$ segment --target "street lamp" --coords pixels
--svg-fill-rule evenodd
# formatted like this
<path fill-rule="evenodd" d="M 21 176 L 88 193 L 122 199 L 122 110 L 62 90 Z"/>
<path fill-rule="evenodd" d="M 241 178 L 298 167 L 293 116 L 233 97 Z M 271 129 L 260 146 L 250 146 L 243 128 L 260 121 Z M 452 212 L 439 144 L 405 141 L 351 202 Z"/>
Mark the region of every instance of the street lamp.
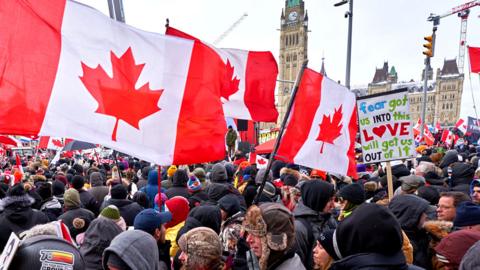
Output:
<path fill-rule="evenodd" d="M 347 52 L 346 75 L 345 81 L 345 85 L 349 90 L 350 88 L 350 79 L 351 61 L 351 57 L 352 37 L 352 27 L 353 7 L 353 0 L 341 0 L 343 1 L 334 4 L 335 7 L 341 6 L 347 3 L 349 3 L 349 9 L 350 10 L 345 13 L 345 18 L 349 18 L 348 27 L 348 33 Z"/>

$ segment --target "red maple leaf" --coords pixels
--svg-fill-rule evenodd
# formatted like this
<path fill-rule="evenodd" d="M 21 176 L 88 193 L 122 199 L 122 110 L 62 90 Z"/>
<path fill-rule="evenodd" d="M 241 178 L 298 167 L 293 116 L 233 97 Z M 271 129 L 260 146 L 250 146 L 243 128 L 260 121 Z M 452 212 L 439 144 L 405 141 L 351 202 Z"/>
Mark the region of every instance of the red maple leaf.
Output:
<path fill-rule="evenodd" d="M 266 161 L 263 159 L 259 159 L 258 162 L 258 164 L 262 165 L 266 164 Z"/>
<path fill-rule="evenodd" d="M 63 147 L 63 144 L 60 140 L 56 139 L 52 139 L 52 144 L 57 147 Z"/>
<path fill-rule="evenodd" d="M 164 89 L 150 90 L 148 82 L 138 89 L 135 89 L 135 85 L 145 64 L 136 64 L 130 46 L 125 53 L 119 58 L 111 51 L 111 58 L 113 74 L 111 79 L 100 65 L 93 69 L 89 67 L 82 62 L 83 75 L 80 79 L 90 93 L 98 103 L 98 109 L 94 112 L 116 117 L 116 122 L 112 134 L 112 140 L 116 142 L 116 137 L 119 120 L 123 120 L 134 128 L 139 129 L 139 121 L 148 116 L 161 110 L 157 104 L 160 97 Z"/>
<path fill-rule="evenodd" d="M 226 76 L 227 78 L 225 86 L 223 87 L 221 92 L 221 96 L 227 100 L 229 100 L 229 97 L 235 93 L 239 90 L 239 84 L 240 80 L 235 76 L 234 75 L 234 68 L 231 64 L 227 58 L 227 63 L 226 67 L 227 71 Z"/>
<path fill-rule="evenodd" d="M 338 138 L 341 134 L 341 130 L 343 125 L 341 124 L 341 120 L 343 116 L 342 111 L 342 105 L 337 109 L 339 110 L 335 109 L 333 115 L 332 119 L 330 119 L 330 116 L 324 115 L 321 123 L 319 124 L 320 128 L 319 134 L 316 140 L 323 142 L 319 153 L 323 153 L 323 148 L 325 143 L 334 144 L 334 140 Z"/>

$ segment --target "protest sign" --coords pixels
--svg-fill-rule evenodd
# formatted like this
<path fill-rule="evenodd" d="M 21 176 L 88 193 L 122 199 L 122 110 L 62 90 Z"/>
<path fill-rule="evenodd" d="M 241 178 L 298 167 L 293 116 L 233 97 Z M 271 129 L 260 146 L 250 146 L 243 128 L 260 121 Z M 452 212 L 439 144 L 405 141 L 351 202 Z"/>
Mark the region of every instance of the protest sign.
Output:
<path fill-rule="evenodd" d="M 374 163 L 409 158 L 414 156 L 414 142 L 408 98 L 406 89 L 400 89 L 394 91 L 357 98 L 357 103 L 359 123 L 359 129 L 361 138 L 364 163 Z"/>
<path fill-rule="evenodd" d="M 0 256 L 0 270 L 5 270 L 9 268 L 10 263 L 11 263 L 21 241 L 18 237 L 14 232 L 12 232 L 7 242 L 1 255 Z"/>

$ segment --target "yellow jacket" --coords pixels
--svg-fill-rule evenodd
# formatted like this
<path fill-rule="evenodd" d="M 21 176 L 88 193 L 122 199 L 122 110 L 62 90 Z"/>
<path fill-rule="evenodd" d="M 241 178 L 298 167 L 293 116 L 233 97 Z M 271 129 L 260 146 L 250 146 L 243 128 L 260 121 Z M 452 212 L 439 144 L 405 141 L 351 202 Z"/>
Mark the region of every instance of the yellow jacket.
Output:
<path fill-rule="evenodd" d="M 170 241 L 171 242 L 170 255 L 172 257 L 174 257 L 176 254 L 179 248 L 177 243 L 176 240 L 177 235 L 179 230 L 184 226 L 185 222 L 184 220 L 176 225 L 167 229 L 166 230 L 166 234 L 165 239 Z"/>

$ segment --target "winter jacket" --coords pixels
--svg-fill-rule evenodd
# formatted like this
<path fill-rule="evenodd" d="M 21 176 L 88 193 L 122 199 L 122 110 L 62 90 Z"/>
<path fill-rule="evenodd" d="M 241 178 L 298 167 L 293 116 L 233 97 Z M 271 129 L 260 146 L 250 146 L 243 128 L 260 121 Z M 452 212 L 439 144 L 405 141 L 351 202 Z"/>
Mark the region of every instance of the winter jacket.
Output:
<path fill-rule="evenodd" d="M 172 187 L 168 188 L 169 189 L 165 193 L 168 198 L 171 198 L 176 196 L 180 196 L 184 197 L 188 199 L 190 196 L 190 194 L 187 187 L 188 175 L 185 170 L 177 170 L 173 176 L 172 183 Z"/>
<path fill-rule="evenodd" d="M 96 218 L 90 225 L 86 232 L 85 231 L 84 241 L 80 248 L 80 252 L 84 258 L 86 269 L 95 269 L 102 270 L 102 256 L 105 249 L 109 247 L 112 240 L 118 235 L 123 232 L 122 231 L 119 226 L 115 224 L 115 222 L 109 219 L 103 218 Z M 145 250 L 144 252 L 149 252 L 149 250 Z"/>
<path fill-rule="evenodd" d="M 478 256 L 480 253 L 480 241 L 478 241 L 467 251 L 462 259 L 459 269 L 460 270 L 480 269 L 480 256 Z"/>
<path fill-rule="evenodd" d="M 427 269 L 431 269 L 431 262 L 428 255 L 429 240 L 425 229 L 419 229 L 418 226 L 419 221 L 422 214 L 427 212 L 429 208 L 429 203 L 425 200 L 415 195 L 400 195 L 394 197 L 390 203 L 389 208 L 396 217 L 401 226 L 402 230 L 406 233 L 413 247 L 414 262 L 413 264 Z"/>
<path fill-rule="evenodd" d="M 99 207 L 98 203 L 95 199 L 92 194 L 91 194 L 87 191 L 83 189 L 78 190 L 78 191 L 80 195 L 80 199 L 81 203 L 85 209 L 87 209 L 94 213 L 96 215 L 100 214 L 99 213 Z"/>
<path fill-rule="evenodd" d="M 121 215 L 125 221 L 127 226 L 133 226 L 133 223 L 135 218 L 137 214 L 143 210 L 143 206 L 142 208 L 138 203 L 125 199 L 113 199 L 111 198 L 103 203 L 101 209 L 102 209 L 110 205 L 115 205 L 119 210 Z"/>
<path fill-rule="evenodd" d="M 37 210 L 30 208 L 34 201 L 35 200 L 26 194 L 21 196 L 8 196 L 0 201 L 0 211 L 4 210 L 0 215 L 0 250 L 2 252 L 12 232 L 18 234 L 33 227 L 33 226 L 49 222 L 48 217 L 43 213 Z"/>
<path fill-rule="evenodd" d="M 165 234 L 166 234 L 165 239 L 171 242 L 170 255 L 172 257 L 174 257 L 179 249 L 176 239 L 179 231 L 185 224 L 185 221 L 183 221 L 174 226 L 166 229 Z"/>
<path fill-rule="evenodd" d="M 393 270 L 420 270 L 424 268 L 406 264 L 405 259 L 402 252 L 399 252 L 392 256 L 388 256 L 376 253 L 365 253 L 355 254 L 342 259 L 333 263 L 329 270 L 386 270 L 384 269 Z"/>
<path fill-rule="evenodd" d="M 293 269 L 298 270 L 302 270 L 306 269 L 301 260 L 298 254 L 294 254 L 294 256 L 285 260 L 279 265 L 274 268 L 267 267 L 269 268 L 267 269 L 284 270 L 291 270 Z"/>
<path fill-rule="evenodd" d="M 103 264 L 103 269 L 108 269 L 107 265 L 109 256 L 113 253 L 117 255 L 131 270 L 142 270 L 146 269 L 153 270 L 160 270 L 158 249 L 156 247 L 156 241 L 152 236 L 145 232 L 138 230 L 129 230 L 131 231 L 126 231 L 118 235 L 111 243 L 109 247 L 105 249 Z"/>
<path fill-rule="evenodd" d="M 296 250 L 297 253 L 305 264 L 306 268 L 311 269 L 313 262 L 313 249 L 316 242 L 314 239 L 318 239 L 321 233 L 328 229 L 336 229 L 337 223 L 330 213 L 319 213 L 306 206 L 303 201 L 300 201 L 293 212 L 295 219 L 295 228 Z M 305 222 L 308 222 L 310 229 L 306 226 Z M 311 238 L 312 234 L 314 238 Z M 311 232 L 308 231 L 311 229 Z"/>
<path fill-rule="evenodd" d="M 62 220 L 63 222 L 68 228 L 72 237 L 73 238 L 74 238 L 80 233 L 85 231 L 90 223 L 95 219 L 95 217 L 94 213 L 86 209 L 82 208 L 74 208 L 72 209 L 68 209 L 65 213 L 58 217 L 58 220 Z M 75 226 L 73 226 L 73 220 L 77 218 L 84 219 L 85 225 L 83 228 L 75 228 Z"/>
<path fill-rule="evenodd" d="M 52 197 L 51 198 L 43 202 L 43 203 L 40 208 L 40 211 L 46 214 L 50 221 L 54 221 L 63 213 L 62 208 L 62 206 L 56 197 Z"/>
<path fill-rule="evenodd" d="M 445 154 L 441 161 L 439 165 L 440 168 L 443 169 L 447 167 L 451 164 L 455 162 L 458 162 L 458 152 L 455 150 L 448 150 Z M 445 177 L 448 175 L 444 174 Z"/>
<path fill-rule="evenodd" d="M 470 164 L 457 162 L 451 165 L 452 169 L 451 182 L 451 186 L 453 187 L 464 184 L 465 185 L 470 185 L 473 179 L 475 172 L 476 167 L 475 167 Z"/>
<path fill-rule="evenodd" d="M 100 204 L 104 201 L 104 199 L 109 193 L 109 188 L 105 186 L 93 186 L 92 188 L 87 191 L 93 196 L 96 201 Z"/>
<path fill-rule="evenodd" d="M 148 175 L 148 180 L 147 185 L 140 189 L 139 191 L 141 191 L 148 195 L 147 196 L 149 203 L 149 208 L 153 208 L 155 203 L 154 201 L 155 197 L 158 192 L 158 174 L 157 170 L 151 170 Z M 162 186 L 161 191 L 163 194 L 165 191 Z"/>

